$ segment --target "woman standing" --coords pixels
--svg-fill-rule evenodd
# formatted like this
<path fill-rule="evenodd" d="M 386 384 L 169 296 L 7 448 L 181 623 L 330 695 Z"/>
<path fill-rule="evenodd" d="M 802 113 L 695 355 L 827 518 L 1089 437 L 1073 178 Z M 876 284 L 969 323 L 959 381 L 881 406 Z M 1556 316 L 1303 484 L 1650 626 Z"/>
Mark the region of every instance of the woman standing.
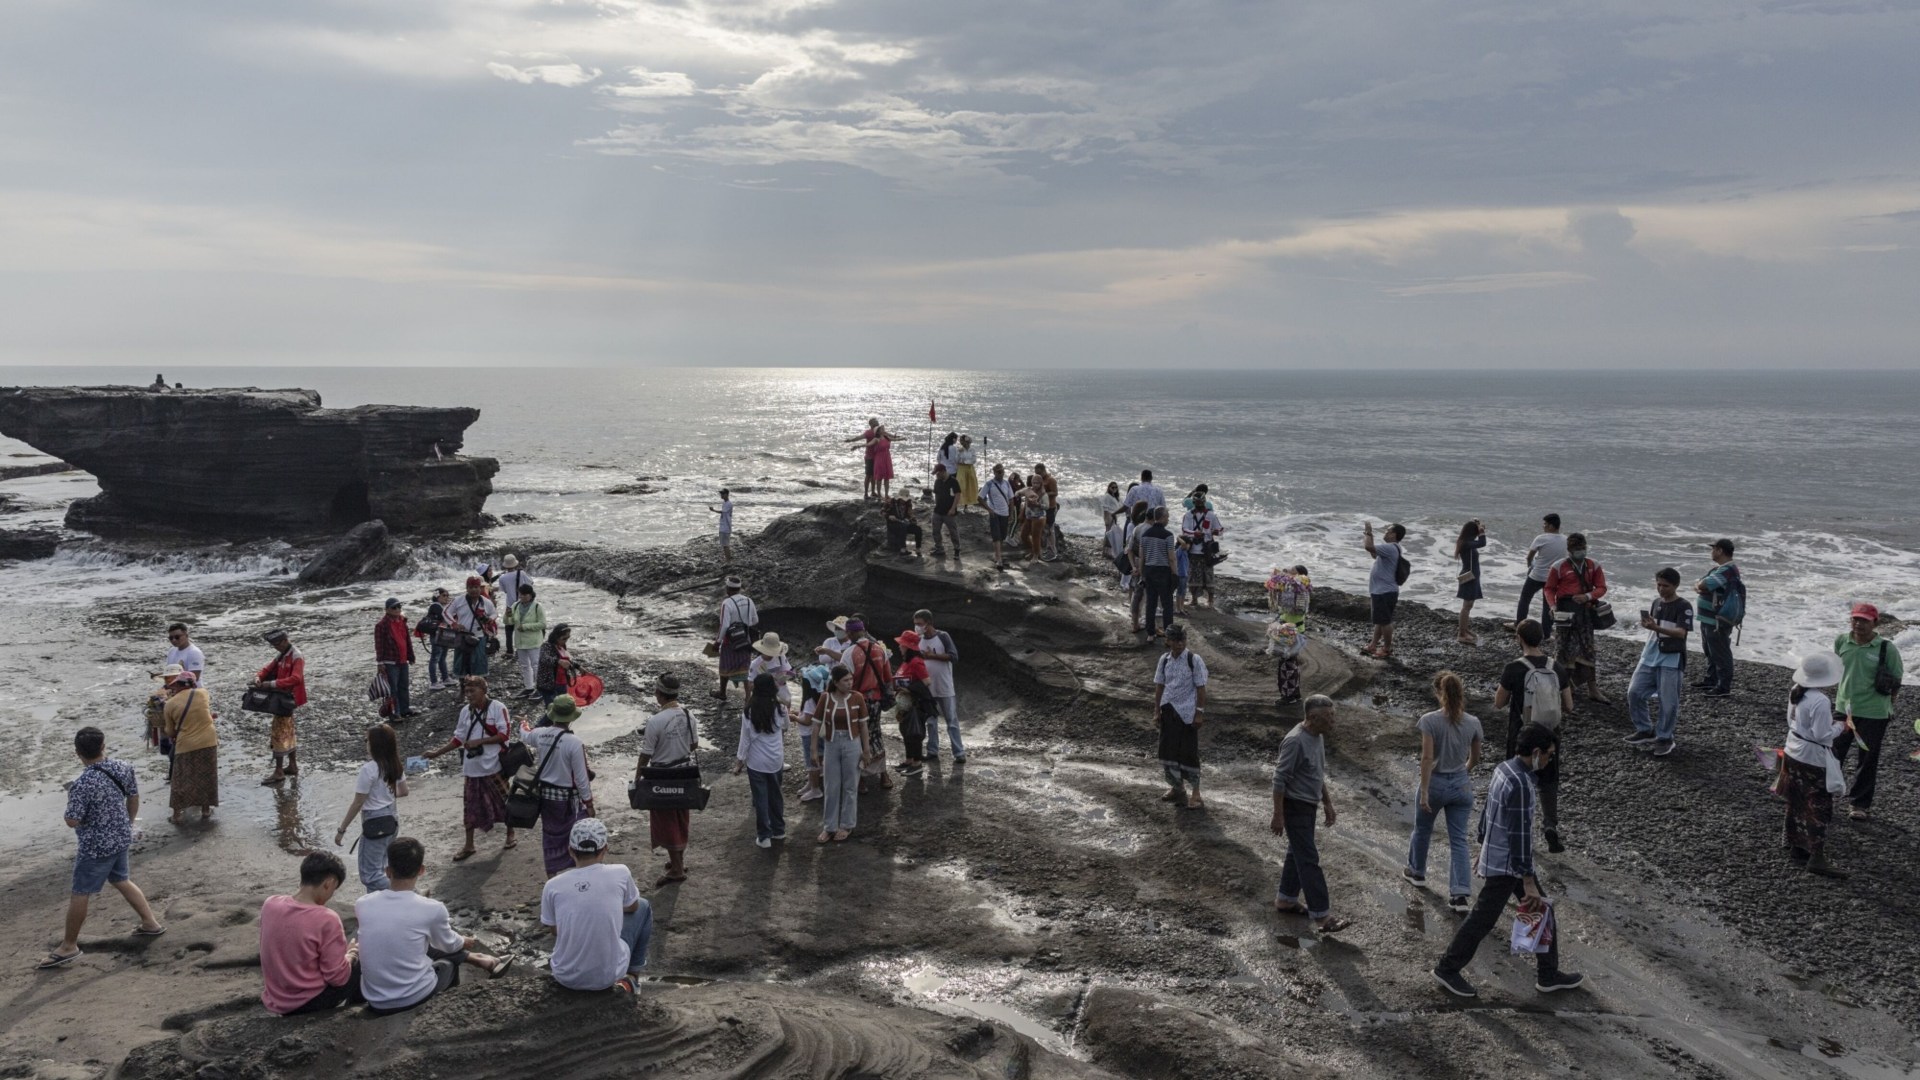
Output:
<path fill-rule="evenodd" d="M 1046 523 L 1048 500 L 1043 479 L 1036 472 L 1030 477 L 1023 494 L 1022 535 L 1027 551 L 1027 559 L 1033 561 L 1041 560 L 1047 533 Z"/>
<path fill-rule="evenodd" d="M 957 469 L 954 475 L 959 486 L 957 505 L 963 511 L 974 506 L 978 502 L 980 489 L 976 467 L 977 459 L 970 436 L 962 434 L 956 453 Z"/>
<path fill-rule="evenodd" d="M 537 686 L 538 670 L 547 631 L 544 611 L 531 584 L 522 583 L 518 587 L 518 598 L 504 615 L 505 625 L 511 630 L 515 657 L 522 680 L 521 697 L 537 697 L 540 692 Z"/>
<path fill-rule="evenodd" d="M 265 640 L 277 650 L 277 657 L 258 672 L 254 684 L 254 689 L 277 690 L 290 695 L 292 709 L 306 704 L 307 697 L 304 679 L 304 657 L 292 644 L 288 631 L 276 628 L 265 635 Z M 290 707 L 284 715 L 274 715 L 270 726 L 270 749 L 274 764 L 273 772 L 260 782 L 264 787 L 282 783 L 287 776 L 297 775 L 297 738 L 293 713 Z"/>
<path fill-rule="evenodd" d="M 1114 528 L 1123 508 L 1121 493 L 1117 482 L 1109 482 L 1100 499 L 1101 510 L 1103 519 L 1103 528 L 1110 531 Z"/>
<path fill-rule="evenodd" d="M 870 442 L 873 464 L 872 480 L 880 498 L 884 500 L 890 497 L 890 482 L 894 475 L 894 467 L 891 455 L 891 435 L 883 425 L 875 429 L 874 436 Z"/>
<path fill-rule="evenodd" d="M 936 456 L 936 465 L 945 466 L 948 475 L 957 477 L 958 463 L 958 445 L 959 435 L 955 432 L 949 432 L 945 437 Z"/>
<path fill-rule="evenodd" d="M 1479 554 L 1486 544 L 1486 532 L 1483 524 L 1477 519 L 1466 522 L 1456 541 L 1454 556 L 1460 561 L 1461 569 L 1457 579 L 1457 598 L 1462 601 L 1457 638 L 1462 644 L 1479 645 L 1478 637 L 1470 629 L 1470 613 L 1475 601 L 1483 596 L 1480 575 Z"/>
<path fill-rule="evenodd" d="M 1845 667 L 1837 654 L 1826 651 L 1806 657 L 1794 673 L 1788 713 L 1789 731 L 1781 761 L 1780 790 L 1787 803 L 1785 837 L 1789 855 L 1794 861 L 1803 861 L 1809 873 L 1831 878 L 1846 878 L 1848 874 L 1828 863 L 1823 848 L 1833 817 L 1833 796 L 1826 783 L 1833 742 L 1846 727 L 1834 719 L 1830 690 L 1840 682 Z"/>
<path fill-rule="evenodd" d="M 541 804 L 542 847 L 544 868 L 549 878 L 573 867 L 568 843 L 573 822 L 593 815 L 591 776 L 583 743 L 569 728 L 581 713 L 573 698 L 564 694 L 553 699 L 548 711 L 549 726 L 535 728 L 524 739 L 533 758 Z"/>
<path fill-rule="evenodd" d="M 857 796 L 860 772 L 867 762 L 868 720 L 865 697 L 853 690 L 853 673 L 845 666 L 836 665 L 831 669 L 829 687 L 816 704 L 816 741 L 823 764 L 824 797 L 822 801 L 823 823 L 817 842 L 846 841 L 857 821 Z"/>
<path fill-rule="evenodd" d="M 1435 818 L 1444 813 L 1450 850 L 1448 906 L 1456 912 L 1466 912 L 1471 905 L 1472 883 L 1468 828 L 1475 797 L 1469 771 L 1479 764 L 1483 732 L 1480 720 L 1464 711 L 1465 693 L 1463 681 L 1454 672 L 1442 670 L 1434 677 L 1433 686 L 1440 709 L 1423 715 L 1417 725 L 1423 743 L 1416 805 L 1416 818 L 1403 875 L 1416 885 L 1425 885 L 1427 861 Z"/>
<path fill-rule="evenodd" d="M 1555 564 L 1549 572 L 1546 588 L 1547 597 L 1556 614 L 1558 648 L 1557 659 L 1565 664 L 1574 681 L 1584 683 L 1590 700 L 1598 704 L 1612 703 L 1599 690 L 1597 682 L 1594 617 L 1598 602 L 1608 592 L 1602 565 L 1588 557 L 1587 539 L 1579 532 L 1567 537 L 1568 557 Z"/>
<path fill-rule="evenodd" d="M 385 871 L 388 848 L 398 831 L 397 798 L 409 794 L 394 728 L 383 723 L 368 729 L 366 739 L 367 759 L 356 774 L 355 795 L 336 833 L 334 844 L 339 847 L 356 816 L 360 819 L 362 833 L 358 845 L 358 871 L 361 882 L 368 892 L 384 890 L 391 885 Z"/>
<path fill-rule="evenodd" d="M 218 741 L 212 718 L 208 691 L 196 687 L 193 672 L 180 672 L 166 686 L 167 697 L 161 711 L 160 732 L 173 746 L 170 795 L 171 821 L 175 826 L 183 823 L 182 812 L 189 807 L 199 807 L 202 821 L 210 819 L 212 808 L 219 805 L 217 750 Z"/>
<path fill-rule="evenodd" d="M 550 706 L 556 697 L 566 693 L 576 673 L 568 649 L 571 631 L 570 624 L 561 623 L 555 625 L 548 633 L 546 641 L 540 646 L 534 685 L 543 703 Z"/>
<path fill-rule="evenodd" d="M 733 771 L 736 775 L 743 771 L 748 774 L 755 816 L 756 846 L 769 849 L 773 840 L 786 840 L 786 833 L 781 778 L 784 767 L 784 738 L 788 723 L 788 711 L 778 696 L 779 685 L 771 674 L 763 673 L 754 678 L 742 717 L 738 747 Z"/>
<path fill-rule="evenodd" d="M 461 850 L 452 857 L 457 863 L 475 855 L 475 831 L 490 832 L 494 825 L 507 823 L 505 780 L 501 774 L 501 749 L 510 739 L 512 722 L 506 705 L 490 698 L 485 677 L 469 676 L 462 683 L 467 698 L 456 719 L 453 735 L 445 745 L 425 753 L 425 758 L 434 759 L 456 748 L 462 750 L 462 772 L 464 781 L 463 814 L 465 841 Z M 511 824 L 507 824 L 504 849 L 512 849 L 518 845 Z"/>

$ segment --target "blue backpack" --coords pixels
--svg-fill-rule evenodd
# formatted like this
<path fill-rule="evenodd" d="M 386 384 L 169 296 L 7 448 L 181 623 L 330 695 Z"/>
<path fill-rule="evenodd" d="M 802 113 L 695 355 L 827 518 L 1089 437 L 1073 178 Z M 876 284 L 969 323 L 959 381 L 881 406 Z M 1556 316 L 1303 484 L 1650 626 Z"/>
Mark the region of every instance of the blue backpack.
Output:
<path fill-rule="evenodd" d="M 1746 607 L 1747 591 L 1742 577 L 1737 567 L 1729 563 L 1725 579 L 1728 587 L 1714 615 L 1717 621 L 1726 625 L 1738 627 L 1742 624 Z"/>

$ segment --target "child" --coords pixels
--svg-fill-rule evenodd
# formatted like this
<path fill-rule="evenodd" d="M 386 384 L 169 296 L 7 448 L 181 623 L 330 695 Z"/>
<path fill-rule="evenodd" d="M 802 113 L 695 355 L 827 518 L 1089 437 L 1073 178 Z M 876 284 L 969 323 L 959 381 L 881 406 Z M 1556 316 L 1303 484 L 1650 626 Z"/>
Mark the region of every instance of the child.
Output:
<path fill-rule="evenodd" d="M 718 493 L 721 501 L 718 507 L 709 506 L 710 511 L 719 515 L 719 540 L 723 556 L 723 563 L 730 563 L 730 536 L 732 528 L 732 520 L 733 506 L 730 500 L 730 491 L 724 488 Z"/>

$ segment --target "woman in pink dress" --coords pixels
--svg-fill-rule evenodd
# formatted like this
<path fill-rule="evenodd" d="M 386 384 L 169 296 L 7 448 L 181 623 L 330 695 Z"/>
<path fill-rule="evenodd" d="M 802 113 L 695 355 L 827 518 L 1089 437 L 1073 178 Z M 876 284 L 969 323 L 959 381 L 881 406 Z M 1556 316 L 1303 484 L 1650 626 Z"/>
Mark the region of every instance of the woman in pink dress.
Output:
<path fill-rule="evenodd" d="M 873 464 L 872 479 L 879 488 L 880 496 L 883 500 L 890 497 L 890 481 L 895 476 L 891 455 L 891 436 L 884 427 L 879 427 L 869 445 L 873 455 Z"/>

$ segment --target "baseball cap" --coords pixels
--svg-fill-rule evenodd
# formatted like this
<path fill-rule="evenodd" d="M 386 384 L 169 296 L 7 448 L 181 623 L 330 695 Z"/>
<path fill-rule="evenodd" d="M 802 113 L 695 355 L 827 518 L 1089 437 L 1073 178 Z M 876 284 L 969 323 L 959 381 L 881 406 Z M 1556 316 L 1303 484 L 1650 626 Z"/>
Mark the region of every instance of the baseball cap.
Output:
<path fill-rule="evenodd" d="M 569 846 L 572 850 L 585 854 L 595 854 L 605 849 L 609 840 L 609 832 L 606 825 L 599 819 L 590 817 L 578 820 L 572 825 L 569 836 Z"/>

